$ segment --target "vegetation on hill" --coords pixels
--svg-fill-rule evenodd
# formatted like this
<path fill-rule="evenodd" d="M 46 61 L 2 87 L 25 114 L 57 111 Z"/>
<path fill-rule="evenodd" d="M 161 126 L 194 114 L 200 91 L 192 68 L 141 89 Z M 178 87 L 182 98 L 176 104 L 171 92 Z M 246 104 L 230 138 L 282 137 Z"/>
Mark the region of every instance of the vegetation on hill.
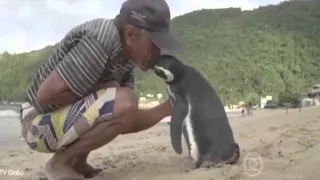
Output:
<path fill-rule="evenodd" d="M 306 87 L 320 82 L 320 1 L 290 1 L 279 4 L 262 7 L 252 11 L 242 11 L 237 8 L 210 10 L 200 10 L 174 18 L 173 25 L 184 46 L 184 50 L 179 56 L 186 63 L 191 65 L 203 73 L 216 89 L 224 101 L 236 101 L 251 98 L 257 98 L 262 95 L 276 95 L 281 92 L 289 92 L 293 94 L 303 91 Z M 53 47 L 47 47 L 42 50 L 20 54 L 11 54 L 5 53 L 0 56 L 0 99 L 21 100 L 32 76 L 42 62 L 48 55 Z M 164 92 L 163 82 L 151 73 L 145 75 L 137 71 L 139 91 L 143 93 L 151 93 Z"/>

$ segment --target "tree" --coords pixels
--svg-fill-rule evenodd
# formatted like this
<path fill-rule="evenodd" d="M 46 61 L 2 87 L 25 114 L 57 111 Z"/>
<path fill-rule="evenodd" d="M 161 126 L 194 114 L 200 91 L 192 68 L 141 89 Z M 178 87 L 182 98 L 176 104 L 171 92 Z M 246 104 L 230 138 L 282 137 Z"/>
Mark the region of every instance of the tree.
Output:
<path fill-rule="evenodd" d="M 178 57 L 186 64 L 193 66 L 202 73 L 217 90 L 224 102 L 234 103 L 250 96 L 257 97 L 264 95 L 276 96 L 281 92 L 287 92 L 295 94 L 303 90 L 305 86 L 320 83 L 320 40 L 320 1 L 310 1 L 290 1 L 264 7 L 251 11 L 243 11 L 239 8 L 234 8 L 211 10 L 199 10 L 174 18 L 172 26 L 182 42 L 184 49 Z M 0 57 L 0 99 L 17 100 L 22 100 L 29 83 L 41 64 L 54 48 L 49 46 L 41 50 L 20 54 L 3 53 Z M 146 93 L 165 93 L 164 82 L 151 72 L 146 74 L 138 70 L 137 75 L 139 92 Z"/>

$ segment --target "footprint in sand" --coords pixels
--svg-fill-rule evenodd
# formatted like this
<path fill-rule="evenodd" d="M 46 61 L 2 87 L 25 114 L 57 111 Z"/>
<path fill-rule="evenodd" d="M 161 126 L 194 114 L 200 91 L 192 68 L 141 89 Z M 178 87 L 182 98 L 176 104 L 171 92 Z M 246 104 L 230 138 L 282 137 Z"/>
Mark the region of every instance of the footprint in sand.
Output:
<path fill-rule="evenodd" d="M 274 132 L 278 130 L 280 128 L 273 126 L 269 128 L 268 129 L 268 130 Z"/>

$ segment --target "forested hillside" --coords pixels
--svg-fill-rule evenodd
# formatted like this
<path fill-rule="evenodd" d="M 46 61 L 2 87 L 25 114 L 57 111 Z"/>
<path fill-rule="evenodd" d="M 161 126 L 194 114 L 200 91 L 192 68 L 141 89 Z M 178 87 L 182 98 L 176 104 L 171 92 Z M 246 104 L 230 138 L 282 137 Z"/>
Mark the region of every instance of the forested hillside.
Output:
<path fill-rule="evenodd" d="M 276 95 L 280 92 L 287 91 L 294 93 L 303 91 L 306 87 L 320 82 L 320 1 L 291 1 L 274 6 L 262 7 L 252 11 L 243 11 L 235 8 L 227 9 L 195 11 L 173 19 L 173 26 L 183 42 L 184 50 L 180 56 L 182 60 L 200 70 L 215 87 L 223 99 L 227 98 L 234 101 L 266 94 Z M 52 47 L 47 47 L 41 50 L 22 54 L 11 54 L 5 53 L 0 56 L 0 98 L 12 100 L 23 98 L 25 90 L 33 74 L 52 49 Z M 139 91 L 148 93 L 163 92 L 164 88 L 162 81 L 150 73 L 145 75 L 137 71 Z"/>

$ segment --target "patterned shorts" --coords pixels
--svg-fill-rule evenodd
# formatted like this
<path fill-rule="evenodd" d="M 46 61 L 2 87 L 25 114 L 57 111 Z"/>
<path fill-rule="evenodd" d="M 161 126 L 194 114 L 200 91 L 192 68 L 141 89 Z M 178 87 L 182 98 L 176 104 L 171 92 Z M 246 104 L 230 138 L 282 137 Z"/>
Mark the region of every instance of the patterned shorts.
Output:
<path fill-rule="evenodd" d="M 39 152 L 55 152 L 64 148 L 78 139 L 82 135 L 87 132 L 97 123 L 112 119 L 112 113 L 114 108 L 114 104 L 116 89 L 114 88 L 110 88 L 106 89 L 102 89 L 85 97 L 82 99 L 71 105 L 66 106 L 47 114 L 37 114 L 34 108 L 27 103 L 22 105 L 29 108 L 23 108 L 21 121 L 22 127 L 22 135 L 30 148 Z"/>

